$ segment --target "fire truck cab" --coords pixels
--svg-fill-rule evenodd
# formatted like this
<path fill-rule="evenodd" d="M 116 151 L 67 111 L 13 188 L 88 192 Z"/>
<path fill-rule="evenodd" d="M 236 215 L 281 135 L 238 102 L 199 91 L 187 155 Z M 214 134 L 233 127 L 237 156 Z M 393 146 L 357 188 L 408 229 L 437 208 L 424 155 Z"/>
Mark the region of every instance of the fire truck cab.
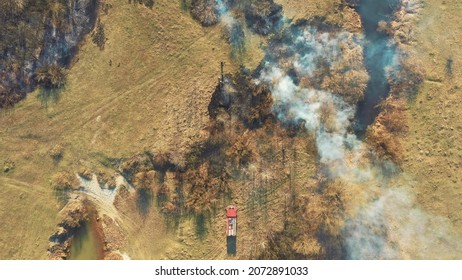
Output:
<path fill-rule="evenodd" d="M 228 206 L 226 211 L 227 219 L 227 225 L 226 232 L 227 236 L 236 236 L 237 234 L 237 211 L 236 207 L 231 205 L 232 206 Z"/>

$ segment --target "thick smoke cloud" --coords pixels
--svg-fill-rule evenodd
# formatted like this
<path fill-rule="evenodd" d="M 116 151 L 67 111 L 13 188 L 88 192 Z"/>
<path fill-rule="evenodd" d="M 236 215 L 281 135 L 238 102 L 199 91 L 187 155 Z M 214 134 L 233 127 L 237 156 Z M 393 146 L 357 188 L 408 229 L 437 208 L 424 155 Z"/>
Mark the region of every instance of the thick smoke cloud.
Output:
<path fill-rule="evenodd" d="M 450 222 L 442 217 L 430 215 L 421 209 L 410 192 L 404 186 L 385 189 L 372 201 L 359 209 L 357 216 L 348 220 L 344 229 L 348 258 L 353 259 L 457 259 L 461 257 L 461 246 L 458 238 L 451 230 Z"/>
<path fill-rule="evenodd" d="M 237 58 L 244 53 L 245 49 L 245 35 L 244 30 L 240 21 L 236 20 L 232 13 L 229 6 L 225 2 L 221 0 L 216 0 L 217 9 L 219 14 L 221 23 L 226 27 L 227 34 L 229 43 L 231 47 L 231 55 L 233 58 Z"/>
<path fill-rule="evenodd" d="M 361 39 L 345 32 L 334 35 L 319 32 L 314 28 L 308 26 L 289 42 L 285 42 L 283 48 L 292 50 L 293 56 L 289 59 L 284 60 L 284 65 L 278 60 L 265 61 L 258 82 L 263 82 L 269 85 L 273 95 L 275 112 L 280 119 L 285 122 L 304 120 L 306 128 L 316 136 L 316 143 L 321 162 L 327 167 L 331 176 L 337 177 L 349 172 L 346 162 L 346 154 L 357 149 L 361 149 L 362 144 L 351 131 L 352 124 L 354 120 L 355 106 L 346 102 L 341 96 L 312 87 L 305 87 L 295 84 L 294 79 L 287 73 L 287 69 L 295 69 L 297 77 L 312 78 L 318 69 L 318 63 L 321 61 L 331 69 L 341 58 L 340 46 L 352 41 L 353 36 L 358 43 Z"/>
<path fill-rule="evenodd" d="M 447 219 L 430 215 L 420 208 L 410 190 L 413 182 L 400 174 L 392 163 L 374 157 L 374 153 L 354 133 L 356 102 L 361 99 L 364 89 L 360 86 L 367 83 L 368 77 L 364 70 L 365 63 L 374 64 L 379 68 L 378 75 L 371 75 L 372 82 L 384 83 L 400 70 L 400 54 L 395 42 L 386 36 L 378 36 L 375 41 L 365 40 L 364 35 L 347 32 L 334 27 L 317 27 L 311 23 L 293 24 L 286 19 L 282 19 L 285 28 L 269 42 L 265 58 L 261 65 L 255 83 L 265 83 L 271 90 L 274 103 L 273 111 L 282 122 L 303 123 L 305 127 L 314 137 L 323 175 L 333 181 L 340 180 L 350 187 L 349 194 L 346 198 L 346 218 L 342 227 L 343 243 L 347 258 L 358 259 L 462 258 L 462 249 L 455 236 Z M 241 21 L 235 18 L 226 1 L 216 0 L 221 21 L 227 28 L 232 49 L 239 49 L 243 43 L 244 34 Z M 407 0 L 401 2 L 401 10 L 415 14 L 416 3 L 420 0 Z M 363 57 L 371 61 L 362 61 Z M 335 84 L 339 79 L 341 85 Z"/>
<path fill-rule="evenodd" d="M 270 88 L 274 102 L 273 110 L 282 122 L 303 122 L 306 129 L 314 135 L 318 154 L 327 176 L 332 180 L 342 180 L 348 184 L 361 186 L 358 197 L 364 198 L 356 201 L 354 196 L 348 202 L 350 210 L 343 229 L 343 235 L 347 258 L 356 259 L 436 258 L 452 258 L 461 256 L 461 249 L 451 232 L 449 222 L 445 219 L 431 216 L 419 208 L 409 190 L 410 181 L 398 186 L 389 177 L 397 176 L 393 164 L 379 160 L 371 161 L 369 156 L 374 153 L 352 133 L 356 108 L 354 102 L 349 101 L 341 95 L 322 90 L 310 81 L 319 76 L 319 71 L 329 72 L 337 66 L 342 57 L 342 49 L 346 46 L 352 48 L 363 47 L 364 42 L 361 36 L 345 32 L 329 33 L 319 31 L 313 27 L 307 26 L 300 29 L 293 29 L 290 40 L 281 40 L 275 43 L 262 66 L 256 83 L 266 83 Z M 399 68 L 396 57 L 392 66 L 393 70 Z M 309 82 L 299 82 L 305 80 Z"/>
<path fill-rule="evenodd" d="M 331 168 L 330 172 L 338 176 L 346 172 L 345 157 L 346 150 L 352 149 L 360 144 L 354 135 L 348 132 L 348 127 L 350 127 L 354 116 L 354 107 L 350 106 L 338 96 L 332 94 L 321 90 L 302 88 L 294 84 L 293 79 L 276 66 L 267 64 L 261 74 L 260 80 L 270 85 L 275 105 L 275 109 L 278 117 L 285 122 L 301 120 L 305 122 L 305 127 L 316 135 L 316 141 L 319 155 L 322 163 Z M 326 124 L 322 118 L 323 110 L 327 110 L 332 107 L 333 112 L 326 112 L 329 116 L 331 124 Z M 331 125 L 331 130 L 326 126 Z M 280 111 L 279 108 L 285 108 Z"/>

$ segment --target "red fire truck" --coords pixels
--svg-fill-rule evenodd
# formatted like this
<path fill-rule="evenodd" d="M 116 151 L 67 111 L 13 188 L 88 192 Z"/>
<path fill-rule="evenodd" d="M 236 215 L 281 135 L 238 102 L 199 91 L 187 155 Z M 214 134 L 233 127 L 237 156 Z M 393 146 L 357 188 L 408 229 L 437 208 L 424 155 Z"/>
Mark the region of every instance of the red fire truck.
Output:
<path fill-rule="evenodd" d="M 236 207 L 231 205 L 227 207 L 227 213 L 226 211 L 227 219 L 227 225 L 226 232 L 227 236 L 236 236 L 237 234 L 237 211 Z"/>

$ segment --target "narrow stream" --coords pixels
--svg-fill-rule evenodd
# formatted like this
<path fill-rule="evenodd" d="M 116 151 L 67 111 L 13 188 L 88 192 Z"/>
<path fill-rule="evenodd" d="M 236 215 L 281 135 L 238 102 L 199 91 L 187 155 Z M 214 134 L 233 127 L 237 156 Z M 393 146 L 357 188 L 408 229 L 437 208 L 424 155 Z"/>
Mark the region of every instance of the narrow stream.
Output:
<path fill-rule="evenodd" d="M 96 232 L 93 228 L 91 223 L 88 222 L 83 225 L 75 235 L 72 242 L 69 259 L 72 260 L 97 260 L 102 258 L 101 244 L 100 244 L 98 236 Z"/>
<path fill-rule="evenodd" d="M 377 106 L 381 101 L 387 97 L 390 89 L 386 76 L 385 67 L 391 64 L 395 51 L 395 47 L 389 44 L 389 39 L 386 34 L 377 30 L 379 21 L 389 21 L 390 16 L 399 4 L 401 0 L 360 0 L 359 5 L 356 9 L 360 15 L 364 29 L 366 42 L 364 49 L 364 57 L 365 65 L 370 76 L 364 98 L 358 105 L 356 116 L 357 123 L 355 129 L 356 133 L 359 137 L 363 137 L 368 126 L 373 123 L 380 110 Z"/>

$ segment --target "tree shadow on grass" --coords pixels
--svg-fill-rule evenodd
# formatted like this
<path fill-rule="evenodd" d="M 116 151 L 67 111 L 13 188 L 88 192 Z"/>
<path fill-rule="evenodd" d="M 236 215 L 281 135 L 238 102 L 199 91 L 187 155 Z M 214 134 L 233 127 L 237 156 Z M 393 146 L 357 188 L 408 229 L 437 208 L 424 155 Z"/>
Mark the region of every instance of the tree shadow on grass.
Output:
<path fill-rule="evenodd" d="M 207 221 L 206 216 L 203 214 L 199 214 L 195 216 L 195 228 L 197 236 L 201 239 L 206 235 L 208 231 L 206 223 Z"/>
<path fill-rule="evenodd" d="M 145 216 L 148 214 L 150 207 L 151 209 L 153 199 L 153 195 L 152 190 L 146 188 L 142 188 L 137 191 L 137 195 L 136 202 L 139 213 L 143 216 Z"/>
<path fill-rule="evenodd" d="M 37 96 L 37 97 L 41 102 L 42 106 L 44 106 L 47 110 L 49 102 L 52 102 L 56 104 L 60 99 L 61 94 L 64 89 L 64 87 L 56 88 L 49 88 L 41 87 Z"/>
<path fill-rule="evenodd" d="M 69 192 L 66 190 L 56 189 L 56 187 L 53 191 L 53 193 L 58 203 L 61 207 L 63 207 L 68 203 L 69 199 Z"/>

